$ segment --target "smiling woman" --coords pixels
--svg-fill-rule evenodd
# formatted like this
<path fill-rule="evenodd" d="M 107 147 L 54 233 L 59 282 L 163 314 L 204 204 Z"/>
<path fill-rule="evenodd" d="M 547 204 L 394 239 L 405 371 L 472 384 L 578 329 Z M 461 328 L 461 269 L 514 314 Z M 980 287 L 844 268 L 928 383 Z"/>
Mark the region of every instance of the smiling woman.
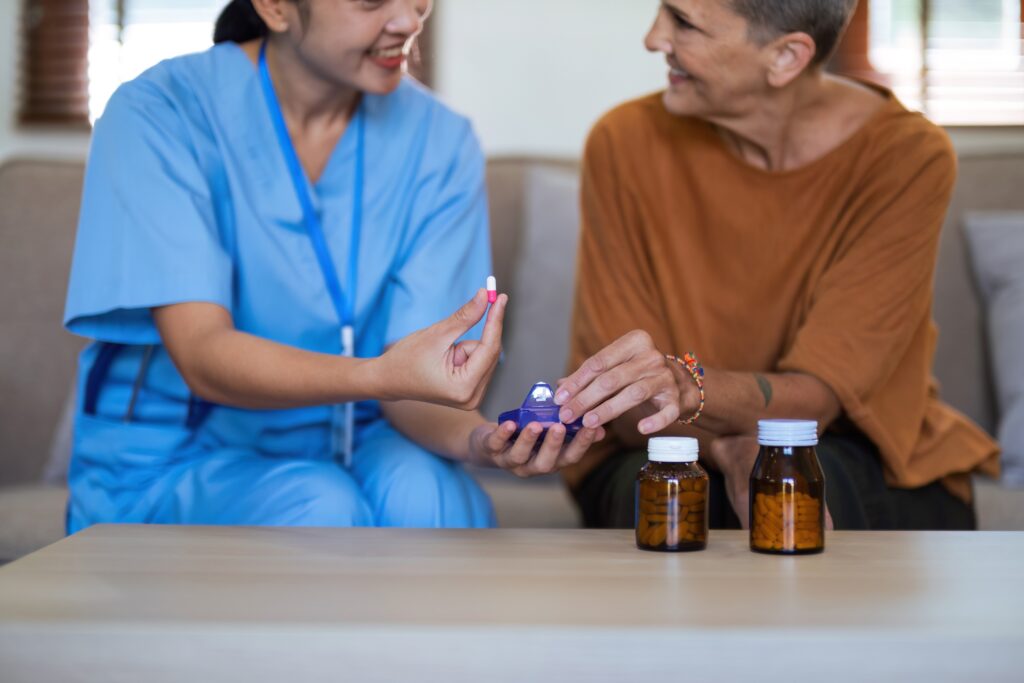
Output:
<path fill-rule="evenodd" d="M 719 110 L 723 115 L 739 115 L 754 103 L 759 93 L 757 86 L 769 59 L 777 58 L 769 75 L 776 80 L 791 78 L 794 73 L 824 64 L 836 48 L 856 0 L 795 0 L 783 3 L 766 0 L 722 0 L 706 3 L 665 0 L 645 43 L 649 51 L 665 53 L 670 68 L 669 79 L 670 87 L 665 95 L 665 105 L 676 114 L 707 115 Z M 784 35 L 787 41 L 769 48 Z"/>
<path fill-rule="evenodd" d="M 225 8 L 225 0 L 26 0 L 19 33 L 22 50 L 18 119 L 26 124 L 85 128 L 99 117 L 115 88 L 163 60 L 209 48 L 218 14 L 223 15 L 217 41 L 231 40 L 238 42 L 264 35 L 265 28 L 249 2 L 231 2 Z M 414 44 L 407 66 L 411 76 L 429 87 L 432 83 L 433 65 L 429 48 L 432 24 L 427 22 Z"/>
<path fill-rule="evenodd" d="M 951 145 L 942 130 L 906 108 L 886 89 L 826 73 L 823 68 L 854 7 L 852 0 L 663 0 L 645 40 L 648 49 L 664 56 L 669 68 L 666 90 L 613 108 L 594 126 L 586 146 L 581 191 L 582 226 L 572 338 L 573 371 L 556 392 L 563 421 L 582 418 L 584 426 L 610 425 L 612 438 L 567 474 L 588 524 L 632 526 L 635 481 L 644 437 L 656 433 L 698 437 L 710 468 L 712 525 L 747 524 L 751 467 L 757 454 L 756 425 L 761 418 L 814 419 L 824 431 L 819 452 L 826 473 L 827 499 L 837 528 L 972 528 L 970 471 L 998 471 L 997 447 L 983 431 L 937 398 L 929 373 L 935 343 L 930 311 L 937 245 L 957 168 Z"/>
<path fill-rule="evenodd" d="M 532 427 L 513 439 L 514 425 L 489 423 L 475 410 L 497 363 L 506 295 L 490 304 L 482 287 L 491 271 L 482 153 L 469 123 L 404 74 L 406 59 L 431 10 L 430 0 L 255 0 L 231 3 L 218 31 L 221 42 L 204 52 L 166 60 L 119 88 L 95 126 L 64 322 L 71 331 L 94 340 L 79 360 L 83 397 L 77 407 L 68 517 L 71 532 L 98 522 L 301 525 L 488 526 L 494 522 L 489 499 L 460 465 L 465 462 L 503 467 L 525 476 L 551 471 L 578 460 L 602 430 L 585 430 L 563 447 L 565 429 L 551 429 L 542 441 Z"/>

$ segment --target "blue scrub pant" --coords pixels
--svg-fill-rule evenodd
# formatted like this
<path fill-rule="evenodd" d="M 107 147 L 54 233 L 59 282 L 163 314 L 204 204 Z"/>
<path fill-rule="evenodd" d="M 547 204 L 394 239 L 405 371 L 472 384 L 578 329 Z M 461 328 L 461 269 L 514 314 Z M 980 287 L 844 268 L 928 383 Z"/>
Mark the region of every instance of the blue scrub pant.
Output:
<path fill-rule="evenodd" d="M 100 493 L 90 486 L 87 473 L 80 482 L 72 482 L 68 524 L 70 533 L 94 523 L 116 522 L 221 525 L 447 527 L 492 527 L 496 523 L 490 499 L 460 465 L 427 451 L 405 438 L 381 419 L 362 432 L 349 471 L 332 459 L 270 458 L 247 451 L 223 450 L 173 464 L 143 490 Z M 90 514 L 90 500 L 104 499 L 106 514 Z"/>

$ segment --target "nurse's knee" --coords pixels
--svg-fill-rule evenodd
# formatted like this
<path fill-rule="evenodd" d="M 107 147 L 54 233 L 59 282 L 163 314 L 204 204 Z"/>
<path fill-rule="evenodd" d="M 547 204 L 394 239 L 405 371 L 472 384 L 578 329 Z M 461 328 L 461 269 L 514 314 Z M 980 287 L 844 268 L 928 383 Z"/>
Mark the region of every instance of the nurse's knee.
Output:
<path fill-rule="evenodd" d="M 367 493 L 373 505 L 377 524 L 383 526 L 422 527 L 484 527 L 493 525 L 493 510 L 488 496 L 460 465 L 409 444 L 397 457 L 387 459 L 390 466 L 377 473 L 372 482 L 367 482 Z"/>
<path fill-rule="evenodd" d="M 287 521 L 282 523 L 292 526 L 373 526 L 375 522 L 372 509 L 353 478 L 333 463 L 297 463 L 293 470 L 287 473 L 287 482 L 283 487 L 283 493 L 287 497 L 285 515 Z"/>

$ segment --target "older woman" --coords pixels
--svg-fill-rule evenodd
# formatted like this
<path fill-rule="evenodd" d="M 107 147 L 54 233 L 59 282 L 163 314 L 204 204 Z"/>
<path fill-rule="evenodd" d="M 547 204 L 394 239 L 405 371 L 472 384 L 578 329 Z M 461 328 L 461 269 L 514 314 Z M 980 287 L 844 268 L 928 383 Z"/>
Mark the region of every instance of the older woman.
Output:
<path fill-rule="evenodd" d="M 589 454 L 567 477 L 590 526 L 632 524 L 632 489 L 644 436 L 660 432 L 698 436 L 708 465 L 721 474 L 712 495 L 712 524 L 746 523 L 747 482 L 757 447 L 750 437 L 760 417 L 814 418 L 824 432 L 819 451 L 827 481 L 827 498 L 836 526 L 843 528 L 972 528 L 969 471 L 997 469 L 997 448 L 985 433 L 938 399 L 930 373 L 936 334 L 931 318 L 932 280 L 940 229 L 955 178 L 955 157 L 945 133 L 878 87 L 823 72 L 856 3 L 852 0 L 663 0 L 645 43 L 648 50 L 663 54 L 669 69 L 667 90 L 617 107 L 596 123 L 586 147 L 582 195 L 583 229 L 571 351 L 578 369 L 561 384 L 562 420 L 583 416 L 588 427 L 611 422 L 614 439 Z M 704 363 L 706 404 L 686 368 L 662 355 L 689 352 Z M 727 493 L 739 520 L 724 502 Z"/>

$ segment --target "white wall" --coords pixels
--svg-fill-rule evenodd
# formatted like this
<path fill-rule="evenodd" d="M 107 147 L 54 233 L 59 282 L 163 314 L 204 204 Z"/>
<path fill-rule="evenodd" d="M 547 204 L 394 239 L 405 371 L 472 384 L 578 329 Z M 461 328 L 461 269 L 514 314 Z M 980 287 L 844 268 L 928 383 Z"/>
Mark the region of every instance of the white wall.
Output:
<path fill-rule="evenodd" d="M 667 69 L 664 59 L 646 52 L 641 42 L 656 13 L 656 0 L 439 0 L 435 16 L 435 76 L 438 91 L 452 106 L 471 117 L 487 154 L 538 154 L 554 156 L 576 156 L 581 150 L 587 132 L 596 119 L 614 104 L 662 88 L 666 82 Z"/>
<path fill-rule="evenodd" d="M 20 10 L 21 0 L 0 0 L 0 162 L 15 156 L 26 156 L 56 158 L 84 158 L 88 145 L 88 134 L 82 131 L 72 132 L 41 128 L 28 131 L 17 126 L 18 86 L 18 68 L 21 46 L 19 42 Z"/>

